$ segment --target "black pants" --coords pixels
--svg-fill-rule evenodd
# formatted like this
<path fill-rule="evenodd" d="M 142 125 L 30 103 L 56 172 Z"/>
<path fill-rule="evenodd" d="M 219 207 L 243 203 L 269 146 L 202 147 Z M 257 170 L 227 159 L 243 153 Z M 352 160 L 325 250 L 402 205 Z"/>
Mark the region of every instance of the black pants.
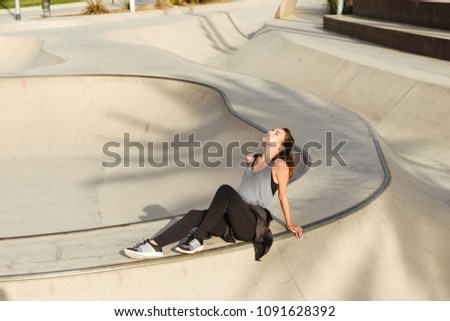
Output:
<path fill-rule="evenodd" d="M 233 231 L 233 235 L 238 239 L 244 241 L 250 241 L 254 239 L 255 235 L 256 219 L 255 214 L 251 211 L 249 206 L 233 188 L 227 185 L 222 185 L 217 191 L 208 209 L 206 210 L 192 210 L 185 214 L 183 218 L 153 239 L 161 246 L 161 247 L 178 241 L 184 237 L 193 227 L 198 227 L 194 234 L 198 238 L 204 238 L 206 234 L 222 237 L 227 230 L 227 226 Z"/>

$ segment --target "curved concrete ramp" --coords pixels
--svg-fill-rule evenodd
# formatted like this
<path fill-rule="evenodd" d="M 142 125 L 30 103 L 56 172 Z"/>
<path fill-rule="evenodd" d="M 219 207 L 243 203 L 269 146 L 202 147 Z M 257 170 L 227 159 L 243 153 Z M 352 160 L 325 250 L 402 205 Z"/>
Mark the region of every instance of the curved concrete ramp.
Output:
<path fill-rule="evenodd" d="M 20 70 L 24 70 L 43 67 L 46 67 L 64 62 L 62 58 L 47 52 L 44 48 L 44 41 L 36 38 L 20 37 L 4 37 L 0 36 L 0 46 L 1 50 L 0 55 L 0 59 L 3 63 L 0 64 L 0 73 L 12 73 Z"/>
<path fill-rule="evenodd" d="M 0 168 L 3 184 L 0 234 L 2 238 L 64 232 L 153 220 L 182 213 L 189 208 L 206 208 L 216 188 L 222 183 L 238 185 L 241 177 L 244 142 L 250 144 L 249 152 L 256 149 L 261 138 L 261 131 L 233 116 L 220 93 L 208 87 L 181 81 L 135 77 L 93 76 L 89 77 L 41 77 L 0 80 L 0 94 L 3 98 L 2 115 L 9 115 L 0 119 L 2 153 L 0 160 Z M 207 143 L 224 148 L 207 159 Z M 172 148 L 172 144 L 189 140 L 192 148 Z M 207 162 L 217 164 L 209 167 Z"/>
<path fill-rule="evenodd" d="M 269 24 L 230 58 L 229 65 L 232 70 L 277 82 L 294 89 L 303 90 L 356 112 L 368 120 L 387 142 L 394 145 L 396 151 L 405 156 L 410 154 L 434 161 L 436 165 L 449 169 L 450 165 L 447 155 L 447 148 L 450 135 L 447 124 L 450 122 L 448 112 L 448 102 L 450 98 L 450 71 L 448 62 L 405 54 L 405 57 L 396 57 L 392 53 L 388 59 L 376 59 L 374 56 L 383 54 L 383 49 L 355 43 L 353 47 L 340 44 L 338 40 L 328 40 L 329 35 L 324 32 L 315 38 L 310 36 L 315 27 L 314 22 L 299 19 L 298 21 L 276 22 Z M 257 57 L 251 57 L 255 51 L 261 52 Z M 261 64 L 266 64 L 269 68 L 260 68 Z"/>
<path fill-rule="evenodd" d="M 448 78 L 442 64 L 420 61 L 412 67 L 403 64 L 415 60 L 403 53 L 399 58 L 392 52 L 323 32 L 315 13 L 323 9 L 324 0 L 310 1 L 321 4 L 316 11 L 313 6 L 290 21 L 270 21 L 279 3 L 274 0 L 237 2 L 212 7 L 257 24 L 245 32 L 250 40 L 237 45 L 233 54 L 217 55 L 214 49 L 207 51 L 217 58 L 212 64 L 228 70 L 209 68 L 201 55 L 195 64 L 183 59 L 184 45 L 175 56 L 159 43 L 130 44 L 121 32 L 125 29 L 136 32 L 153 26 L 205 18 L 192 15 L 135 14 L 93 19 L 75 17 L 79 28 L 57 29 L 58 19 L 50 20 L 35 34 L 46 41 L 49 50 L 68 58 L 66 63 L 41 69 L 19 71 L 23 78 L 1 80 L 21 102 L 7 101 L 15 107 L 12 120 L 1 123 L 21 137 L 1 135 L 3 144 L 11 151 L 0 159 L 13 170 L 1 172 L 11 182 L 20 177 L 22 185 L 37 183 L 28 195 L 50 208 L 57 203 L 51 194 L 70 195 L 64 188 L 68 185 L 76 192 L 81 185 L 85 216 L 79 218 L 84 226 L 107 227 L 99 229 L 1 240 L 0 297 L 11 300 L 29 299 L 198 300 L 398 299 L 449 299 L 449 291 L 448 192 L 445 181 L 432 173 L 447 176 L 447 165 L 431 166 L 435 162 L 447 159 L 445 139 L 432 141 L 432 134 L 448 133 L 442 125 L 447 122 L 445 108 L 436 106 L 446 101 L 444 91 L 433 86 L 446 86 Z M 123 248 L 172 224 L 173 218 L 108 227 L 119 222 L 148 220 L 154 213 L 174 215 L 173 211 L 207 203 L 216 186 L 229 181 L 236 185 L 242 172 L 214 170 L 214 176 L 204 169 L 177 174 L 175 195 L 158 192 L 157 197 L 143 189 L 156 189 L 149 176 L 119 168 L 106 170 L 103 180 L 99 168 L 101 145 L 106 141 L 122 137 L 125 129 L 142 142 L 151 136 L 165 138 L 173 133 L 163 129 L 183 127 L 188 132 L 194 124 L 205 139 L 216 138 L 222 142 L 239 137 L 259 137 L 259 130 L 225 112 L 227 106 L 260 129 L 286 125 L 292 129 L 299 145 L 313 141 L 326 145 L 325 132 L 332 131 L 336 141 L 349 140 L 341 155 L 351 166 L 321 166 L 311 169 L 288 187 L 295 221 L 301 222 L 308 230 L 303 241 L 298 242 L 285 232 L 281 210 L 275 201 L 270 207 L 276 218 L 272 225 L 276 238 L 273 248 L 262 262 L 254 262 L 251 244 L 240 243 L 230 246 L 216 239 L 207 242 L 207 251 L 191 256 L 177 255 L 168 247 L 162 260 L 131 261 L 122 255 Z M 80 74 L 89 72 L 178 78 L 206 84 L 219 90 L 222 95 L 211 89 L 167 80 L 163 81 L 133 77 L 47 77 L 42 75 Z M 413 149 L 404 144 L 393 145 L 389 135 L 408 135 L 425 118 L 421 128 L 427 141 Z M 418 109 L 408 109 L 424 91 L 414 91 L 424 87 L 439 95 L 424 99 L 441 116 L 428 118 Z M 344 109 L 340 105 L 361 114 L 375 126 L 383 118 L 389 126 L 377 128 L 382 138 L 354 113 Z M 29 181 L 14 174 L 21 161 L 31 168 L 25 170 Z M 329 150 L 311 150 L 313 160 L 329 157 Z M 189 188 L 198 181 L 206 185 L 200 197 Z M 420 165 L 405 152 L 425 158 L 430 166 Z M 71 185 L 58 180 L 56 174 L 70 173 Z M 384 165 L 383 151 L 392 174 L 392 181 L 385 191 L 389 176 Z M 197 27 L 194 39 L 205 44 L 205 34 Z M 72 206 L 66 208 L 75 214 L 81 202 L 69 198 Z M 266 20 L 278 33 L 263 28 L 258 34 L 259 25 Z M 23 220 L 4 232 L 13 237 L 15 228 L 22 229 Z M 41 82 L 51 84 L 58 92 L 46 93 Z M 148 104 L 155 99 L 164 106 L 162 111 Z M 50 211 L 49 222 L 57 222 L 58 211 Z M 396 74 L 385 74 L 386 66 L 395 66 Z M 21 207 L 20 188 L 16 187 L 17 206 Z M 156 176 L 168 181 L 173 178 L 164 173 Z M 149 108 L 157 116 L 158 120 L 147 116 Z M 263 5 L 272 10 L 263 14 L 259 10 Z M 70 227 L 80 224 L 70 216 Z M 419 179 L 418 169 L 429 171 Z M 48 215 L 46 209 L 39 209 L 39 215 Z M 183 111 L 181 120 L 176 118 L 179 109 Z M 77 95 L 72 97 L 67 88 L 72 88 Z M 32 222 L 32 214 L 21 212 Z M 170 40 L 175 43 L 177 33 L 173 33 Z M 408 86 L 418 80 L 427 82 Z M 339 221 L 335 219 L 355 211 Z M 184 119 L 194 121 L 185 126 Z M 197 103 L 202 117 L 198 118 Z M 184 35 L 179 33 L 181 45 Z M 14 159 L 17 152 L 20 162 Z"/>
<path fill-rule="evenodd" d="M 129 30 L 119 30 L 106 33 L 102 37 L 102 39 L 148 46 L 162 49 L 194 62 L 209 65 L 220 66 L 232 54 L 248 41 L 248 33 L 256 27 L 254 25 L 242 20 L 239 16 L 225 12 L 207 12 L 205 13 L 192 13 L 188 15 L 181 21 L 175 21 L 169 24 L 151 26 Z"/>
<path fill-rule="evenodd" d="M 392 182 L 385 192 L 375 201 L 357 213 L 334 224 L 308 233 L 307 243 L 311 250 L 300 253 L 291 263 L 297 266 L 297 281 L 305 297 L 313 299 L 398 299 L 429 300 L 450 298 L 450 251 L 448 230 L 450 226 L 450 165 L 449 161 L 450 117 L 448 110 L 450 98 L 450 66 L 448 62 L 396 52 L 375 46 L 357 42 L 352 39 L 320 30 L 321 16 L 304 15 L 298 10 L 298 17 L 287 21 L 271 21 L 230 59 L 229 65 L 232 70 L 277 82 L 294 89 L 305 90 L 357 113 L 369 121 L 376 130 L 392 176 Z M 292 248 L 284 253 L 288 256 L 294 256 L 298 253 Z M 255 51 L 261 52 L 256 58 L 252 56 Z M 260 68 L 263 62 L 268 68 Z M 315 262 L 308 266 L 303 262 Z"/>
<path fill-rule="evenodd" d="M 192 208 L 207 208 L 216 188 L 222 184 L 239 185 L 243 169 L 243 155 L 258 148 L 262 133 L 251 120 L 256 120 L 265 126 L 273 124 L 273 109 L 281 100 L 258 107 L 244 108 L 213 88 L 189 82 L 146 77 L 100 76 L 29 77 L 2 79 L 5 100 L 4 113 L 11 117 L 2 119 L 4 153 L 1 159 L 4 192 L 2 200 L 2 256 L 5 262 L 1 267 L 2 280 L 13 280 L 66 275 L 97 271 L 113 271 L 135 266 L 121 251 L 141 237 L 149 237 L 171 224 L 178 215 Z M 293 181 L 289 188 L 294 220 L 299 221 L 307 228 L 338 218 L 372 201 L 385 187 L 388 177 L 382 168 L 383 160 L 366 125 L 355 115 L 306 95 L 275 88 L 275 92 L 291 99 L 291 103 L 277 107 L 278 122 L 288 125 L 295 134 L 302 133 L 298 142 L 313 142 L 322 146 L 312 153 L 313 160 L 324 163 L 312 169 L 301 181 Z M 327 129 L 334 134 L 333 139 L 347 141 L 347 145 L 341 154 L 349 166 L 325 166 L 330 144 L 325 135 Z M 171 146 L 179 132 L 181 141 L 187 141 L 190 134 L 194 135 L 191 144 L 198 144 L 196 149 L 167 150 L 168 166 L 147 164 L 147 157 L 159 163 L 165 152 L 160 150 L 165 142 Z M 275 218 L 271 230 L 278 238 L 286 236 L 280 205 L 275 202 L 270 206 Z M 230 246 L 216 238 L 207 242 L 208 253 L 217 255 L 225 249 L 249 247 L 249 243 Z M 168 249 L 164 259 L 140 264 L 159 264 L 188 259 Z M 208 151 L 203 147 L 212 144 L 223 149 L 224 155 L 214 153 L 213 159 L 204 159 Z M 121 162 L 112 167 L 108 165 L 118 159 L 110 155 L 119 155 Z M 221 166 L 207 166 L 207 162 L 221 161 Z M 327 122 L 330 115 L 337 120 L 332 125 Z M 153 142 L 155 150 L 150 154 L 148 144 Z M 342 180 L 350 185 L 343 191 Z M 302 175 L 301 165 L 297 170 L 297 177 Z M 353 195 L 342 198 L 350 189 Z M 330 201 L 316 201 L 326 196 Z M 174 159 L 185 162 L 184 168 Z"/>

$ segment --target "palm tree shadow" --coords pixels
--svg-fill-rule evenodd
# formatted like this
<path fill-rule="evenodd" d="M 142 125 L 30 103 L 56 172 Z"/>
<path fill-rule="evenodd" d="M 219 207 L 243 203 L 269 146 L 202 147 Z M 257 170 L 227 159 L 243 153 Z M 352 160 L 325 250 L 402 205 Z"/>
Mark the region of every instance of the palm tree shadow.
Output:
<path fill-rule="evenodd" d="M 15 18 L 15 14 L 14 13 L 5 3 L 7 1 L 1 0 L 0 1 L 0 8 L 6 9 L 10 15 L 14 18 Z"/>

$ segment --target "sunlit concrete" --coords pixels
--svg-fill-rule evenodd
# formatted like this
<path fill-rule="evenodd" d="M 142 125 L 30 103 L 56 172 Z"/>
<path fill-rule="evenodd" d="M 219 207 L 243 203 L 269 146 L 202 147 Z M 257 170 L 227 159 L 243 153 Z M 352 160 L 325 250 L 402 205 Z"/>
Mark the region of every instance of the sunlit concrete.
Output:
<path fill-rule="evenodd" d="M 154 12 L 90 17 L 57 18 L 23 22 L 37 26 L 34 31 L 5 21 L 4 36 L 41 38 L 47 51 L 65 60 L 59 64 L 3 72 L 2 87 L 2 118 L 2 190 L 6 190 L 2 203 L 2 258 L 0 292 L 1 299 L 93 299 L 116 300 L 165 299 L 287 300 L 308 299 L 449 299 L 448 262 L 448 168 L 445 144 L 448 134 L 448 116 L 443 105 L 449 92 L 445 62 L 426 60 L 369 45 L 322 31 L 320 22 L 325 0 L 299 3 L 297 15 L 289 20 L 272 20 L 279 2 L 268 1 L 246 1 Z M 325 145 L 325 132 L 331 131 L 335 140 L 349 141 L 341 154 L 350 166 L 318 166 L 290 184 L 289 191 L 294 220 L 308 227 L 338 213 L 355 212 L 337 221 L 308 231 L 302 242 L 283 236 L 282 213 L 275 199 L 271 207 L 275 217 L 272 228 L 277 237 L 273 248 L 261 263 L 253 260 L 253 249 L 248 243 L 230 247 L 218 239 L 209 240 L 206 252 L 190 257 L 177 255 L 168 247 L 163 260 L 131 262 L 120 252 L 124 247 L 153 234 L 174 221 L 170 217 L 194 207 L 204 208 L 221 182 L 237 186 L 243 169 L 182 169 L 102 168 L 102 146 L 106 141 L 123 139 L 124 131 L 140 141 L 167 140 L 177 132 L 194 133 L 203 141 L 257 140 L 265 128 L 290 126 L 300 146 L 313 140 Z M 103 229 L 42 236 L 31 235 L 99 227 Z M 310 150 L 312 160 L 326 159 L 326 150 Z M 436 113 L 423 113 L 422 101 Z M 401 143 L 402 138 L 414 137 L 415 144 Z M 136 222 L 142 223 L 115 227 L 109 226 Z M 383 167 L 385 158 L 392 176 Z"/>

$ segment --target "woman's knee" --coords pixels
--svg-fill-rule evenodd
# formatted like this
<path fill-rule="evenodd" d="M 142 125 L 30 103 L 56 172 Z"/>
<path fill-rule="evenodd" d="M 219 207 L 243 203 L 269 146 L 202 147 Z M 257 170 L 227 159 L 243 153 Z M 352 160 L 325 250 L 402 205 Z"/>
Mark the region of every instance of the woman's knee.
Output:
<path fill-rule="evenodd" d="M 225 184 L 223 185 L 221 185 L 217 191 L 217 193 L 226 194 L 237 193 L 234 188 L 229 185 Z"/>

